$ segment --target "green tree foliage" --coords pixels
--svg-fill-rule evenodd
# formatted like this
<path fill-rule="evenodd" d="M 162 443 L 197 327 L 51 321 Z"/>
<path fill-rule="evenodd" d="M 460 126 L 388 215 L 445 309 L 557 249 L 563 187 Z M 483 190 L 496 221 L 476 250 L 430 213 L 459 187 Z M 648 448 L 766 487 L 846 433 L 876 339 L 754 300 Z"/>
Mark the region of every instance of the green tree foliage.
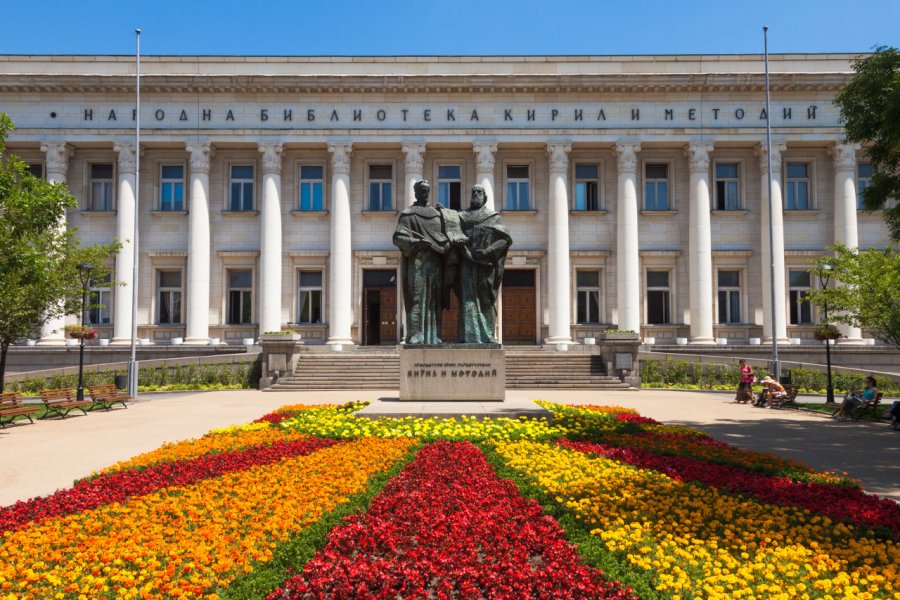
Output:
<path fill-rule="evenodd" d="M 0 370 L 0 393 L 3 389 L 7 351 L 10 345 L 23 338 L 34 336 L 46 321 L 67 314 L 79 313 L 81 309 L 82 288 L 76 265 L 83 263 L 92 264 L 94 275 L 101 276 L 107 272 L 102 263 L 119 248 L 117 243 L 82 248 L 76 232 L 59 227 L 67 209 L 77 206 L 77 202 L 64 185 L 55 184 L 33 177 L 20 159 L 6 151 L 6 139 L 13 126 L 7 115 L 0 112 L 0 250 Z"/>
<path fill-rule="evenodd" d="M 900 52 L 895 48 L 881 46 L 873 54 L 854 62 L 855 75 L 844 87 L 835 100 L 841 114 L 841 121 L 846 128 L 847 141 L 866 144 L 866 150 L 875 170 L 871 185 L 864 193 L 863 202 L 866 210 L 877 210 L 885 208 L 884 217 L 894 241 L 900 241 L 900 205 L 891 205 L 888 200 L 900 198 Z"/>
<path fill-rule="evenodd" d="M 880 340 L 895 346 L 900 346 L 900 265 L 900 256 L 891 247 L 881 251 L 874 249 L 858 252 L 839 244 L 829 248 L 835 255 L 822 257 L 816 261 L 817 265 L 813 272 L 818 275 L 831 277 L 831 283 L 827 289 L 812 290 L 810 300 L 823 308 L 827 302 L 829 321 L 847 324 L 865 329 Z"/>

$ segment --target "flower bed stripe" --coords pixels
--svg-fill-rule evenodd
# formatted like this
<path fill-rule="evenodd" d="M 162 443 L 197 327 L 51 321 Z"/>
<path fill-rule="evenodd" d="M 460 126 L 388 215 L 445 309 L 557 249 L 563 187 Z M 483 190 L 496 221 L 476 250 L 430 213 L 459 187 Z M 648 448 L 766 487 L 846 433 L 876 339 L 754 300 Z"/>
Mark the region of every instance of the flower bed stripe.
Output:
<path fill-rule="evenodd" d="M 566 542 L 558 523 L 541 514 L 540 504 L 520 497 L 514 485 L 497 477 L 479 450 L 469 443 L 438 441 L 421 449 L 413 462 L 384 488 L 364 515 L 352 517 L 329 534 L 327 546 L 308 563 L 302 573 L 271 594 L 268 600 L 300 598 L 425 598 L 542 597 L 565 598 L 634 598 L 616 582 L 605 581 L 601 572 L 582 564 L 574 548 Z"/>
<path fill-rule="evenodd" d="M 201 480 L 220 476 L 225 473 L 239 471 L 310 453 L 319 449 L 333 445 L 336 441 L 311 438 L 292 441 L 282 441 L 232 452 L 208 455 L 193 460 L 161 463 L 141 470 L 127 470 L 80 482 L 71 488 L 60 490 L 49 496 L 19 502 L 0 509 L 0 533 L 17 529 L 35 520 L 75 513 L 115 502 L 124 502 L 133 497 L 144 495 L 166 487 L 191 485 Z"/>
<path fill-rule="evenodd" d="M 765 504 L 754 500 L 720 494 L 716 489 L 674 480 L 656 471 L 636 468 L 598 456 L 590 456 L 554 445 L 521 441 L 496 444 L 497 451 L 509 465 L 539 485 L 559 506 L 577 516 L 612 551 L 621 554 L 631 567 L 657 579 L 657 590 L 681 598 L 708 597 L 765 597 L 806 598 L 819 597 L 894 598 L 900 578 L 900 547 L 893 541 L 875 538 L 856 528 L 801 509 Z"/>
<path fill-rule="evenodd" d="M 250 568 L 251 561 L 270 561 L 274 545 L 317 520 L 366 486 L 371 474 L 385 469 L 402 457 L 414 441 L 369 439 L 338 444 L 313 453 L 204 480 L 189 486 L 163 489 L 154 493 L 71 515 L 47 519 L 35 525 L 3 534 L 0 549 L 0 591 L 24 598 L 78 597 L 79 593 L 89 598 L 147 597 L 197 598 L 220 586 L 225 586 L 240 572 Z"/>
<path fill-rule="evenodd" d="M 837 486 L 812 482 L 798 482 L 785 477 L 771 477 L 730 466 L 718 465 L 689 457 L 661 456 L 648 451 L 632 448 L 621 448 L 581 441 L 558 440 L 559 445 L 581 452 L 597 454 L 641 468 L 653 469 L 681 481 L 695 481 L 732 493 L 746 494 L 764 501 L 785 506 L 798 506 L 840 520 L 867 527 L 883 527 L 891 530 L 895 537 L 900 537 L 900 505 L 889 499 L 866 494 L 859 488 Z"/>

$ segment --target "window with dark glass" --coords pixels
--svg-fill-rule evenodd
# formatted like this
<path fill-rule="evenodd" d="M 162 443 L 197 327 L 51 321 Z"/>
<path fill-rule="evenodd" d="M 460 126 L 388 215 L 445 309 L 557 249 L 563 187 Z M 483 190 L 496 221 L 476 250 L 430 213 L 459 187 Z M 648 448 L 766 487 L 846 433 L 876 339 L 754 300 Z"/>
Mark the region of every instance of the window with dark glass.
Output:
<path fill-rule="evenodd" d="M 368 209 L 371 211 L 389 211 L 393 210 L 392 190 L 393 178 L 393 169 L 392 165 L 369 165 L 369 202 Z"/>
<path fill-rule="evenodd" d="M 229 211 L 253 211 L 254 202 L 254 167 L 251 165 L 231 165 L 230 172 Z"/>
<path fill-rule="evenodd" d="M 462 190 L 461 167 L 457 165 L 440 165 L 438 168 L 438 201 L 442 206 L 456 210 L 462 210 Z"/>
<path fill-rule="evenodd" d="M 790 324 L 794 325 L 809 324 L 813 323 L 812 316 L 812 306 L 809 298 L 809 294 L 811 290 L 811 276 L 809 272 L 804 270 L 790 270 L 788 275 L 789 279 L 789 294 Z"/>
<path fill-rule="evenodd" d="M 113 209 L 112 203 L 113 197 L 113 166 L 110 164 L 93 164 L 90 166 L 91 174 L 91 182 L 90 203 L 89 210 L 96 211 L 109 211 Z"/>
<path fill-rule="evenodd" d="M 324 179 L 324 167 L 317 165 L 301 165 L 300 170 L 299 211 L 324 211 L 323 195 Z"/>
<path fill-rule="evenodd" d="M 732 270 L 719 270 L 718 275 L 718 322 L 722 324 L 731 323 L 741 323 L 740 308 L 741 301 L 740 292 L 740 272 Z"/>
<path fill-rule="evenodd" d="M 670 323 L 670 302 L 669 271 L 647 271 L 647 324 L 666 324 Z"/>
<path fill-rule="evenodd" d="M 592 324 L 600 322 L 600 273 L 596 270 L 576 270 L 576 277 L 577 307 L 577 323 L 584 324 Z"/>
<path fill-rule="evenodd" d="M 575 164 L 575 210 L 582 211 L 591 211 L 600 210 L 599 175 L 599 169 L 597 164 Z"/>
<path fill-rule="evenodd" d="M 297 322 L 304 324 L 318 324 L 322 322 L 322 271 L 300 271 L 299 276 L 298 303 Z"/>
<path fill-rule="evenodd" d="M 809 199 L 809 165 L 806 163 L 793 163 L 789 162 L 786 167 L 787 173 L 786 196 L 785 210 L 806 210 L 810 208 Z"/>
<path fill-rule="evenodd" d="M 228 280 L 228 291 L 227 324 L 247 324 L 252 322 L 252 270 L 230 270 L 227 272 Z"/>
<path fill-rule="evenodd" d="M 864 209 L 863 200 L 863 194 L 866 189 L 872 185 L 872 177 L 874 173 L 874 166 L 870 163 L 858 163 L 857 168 L 857 209 Z"/>
<path fill-rule="evenodd" d="M 45 178 L 44 177 L 44 169 L 42 163 L 38 163 L 34 164 L 28 164 L 27 167 L 28 172 L 34 177 L 41 179 Z"/>
<path fill-rule="evenodd" d="M 645 210 L 669 210 L 668 190 L 669 186 L 669 168 L 668 164 L 657 164 L 649 163 L 645 165 L 645 201 L 644 206 Z"/>
<path fill-rule="evenodd" d="M 158 324 L 182 324 L 182 274 L 180 270 L 160 270 L 158 273 Z"/>
<path fill-rule="evenodd" d="M 104 277 L 92 279 L 90 283 L 89 294 L 89 320 L 90 324 L 99 325 L 111 324 L 111 309 L 112 291 L 110 283 L 111 279 L 109 274 Z"/>
<path fill-rule="evenodd" d="M 740 207 L 739 188 L 739 165 L 736 163 L 717 163 L 715 169 L 716 173 L 715 202 L 716 210 L 738 210 Z"/>
<path fill-rule="evenodd" d="M 183 165 L 162 165 L 161 170 L 160 199 L 160 210 L 165 211 L 180 211 L 184 210 L 184 169 Z"/>
<path fill-rule="evenodd" d="M 528 165 L 507 165 L 507 188 L 505 210 L 531 210 L 530 195 L 530 169 Z"/>

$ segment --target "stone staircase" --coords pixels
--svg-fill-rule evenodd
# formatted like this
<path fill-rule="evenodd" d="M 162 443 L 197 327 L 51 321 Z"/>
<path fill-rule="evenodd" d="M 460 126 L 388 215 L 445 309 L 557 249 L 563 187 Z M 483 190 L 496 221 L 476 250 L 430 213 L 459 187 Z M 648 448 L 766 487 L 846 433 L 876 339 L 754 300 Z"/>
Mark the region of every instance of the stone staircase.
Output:
<path fill-rule="evenodd" d="M 399 390 L 399 353 L 395 347 L 366 347 L 337 353 L 314 350 L 301 352 L 293 373 L 282 378 L 269 389 L 275 391 L 332 390 L 358 389 L 363 390 Z M 628 385 L 614 377 L 608 376 L 600 357 L 573 347 L 571 352 L 558 352 L 534 346 L 507 347 L 507 389 L 628 389 Z"/>

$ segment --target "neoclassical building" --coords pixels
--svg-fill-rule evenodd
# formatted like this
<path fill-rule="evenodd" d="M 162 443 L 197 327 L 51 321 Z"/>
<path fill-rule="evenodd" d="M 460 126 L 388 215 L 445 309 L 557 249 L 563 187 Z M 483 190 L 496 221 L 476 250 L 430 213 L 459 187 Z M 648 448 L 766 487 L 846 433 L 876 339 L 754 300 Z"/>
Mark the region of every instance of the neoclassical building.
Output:
<path fill-rule="evenodd" d="M 92 321 L 112 344 L 129 343 L 133 318 L 140 337 L 155 343 L 208 344 L 212 338 L 233 344 L 271 330 L 295 329 L 310 343 L 392 345 L 402 337 L 404 312 L 398 292 L 398 251 L 390 242 L 399 212 L 412 201 L 412 184 L 422 178 L 432 181 L 435 200 L 450 208 L 466 208 L 471 185 L 482 184 L 515 240 L 508 259 L 499 305 L 498 336 L 506 345 L 577 342 L 609 328 L 634 330 L 661 343 L 686 338 L 691 343 L 810 340 L 819 314 L 803 297 L 818 284 L 806 270 L 834 241 L 863 248 L 887 246 L 889 236 L 880 215 L 859 211 L 859 193 L 872 174 L 863 149 L 845 143 L 832 98 L 852 73 L 850 54 L 770 56 L 772 145 L 766 153 L 763 60 L 759 55 L 653 56 L 403 57 L 142 57 L 140 149 L 135 144 L 135 59 L 128 56 L 0 56 L 0 107 L 17 125 L 8 145 L 42 177 L 67 184 L 79 203 L 66 217 L 85 243 L 123 241 L 112 270 L 120 286 L 95 281 Z M 47 326 L 38 344 L 62 344 L 62 321 Z M 773 179 L 771 205 L 774 254 L 769 253 L 768 171 Z M 132 315 L 133 257 L 138 248 L 137 312 Z M 845 327 L 846 343 L 863 343 L 861 331 Z M 773 310 L 770 265 L 775 265 Z"/>

